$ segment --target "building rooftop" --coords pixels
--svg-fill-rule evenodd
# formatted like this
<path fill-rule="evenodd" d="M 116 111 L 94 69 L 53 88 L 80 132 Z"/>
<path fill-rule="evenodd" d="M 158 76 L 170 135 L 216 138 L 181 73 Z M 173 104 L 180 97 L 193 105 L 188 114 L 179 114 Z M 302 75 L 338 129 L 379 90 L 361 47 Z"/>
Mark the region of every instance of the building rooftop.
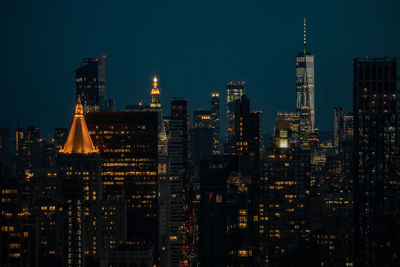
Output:
<path fill-rule="evenodd" d="M 78 97 L 77 104 L 75 109 L 75 113 L 72 125 L 65 145 L 60 151 L 60 153 L 69 154 L 85 154 L 98 153 L 98 150 L 94 146 L 89 133 L 85 120 L 83 113 L 83 107 L 81 103 L 80 97 Z"/>

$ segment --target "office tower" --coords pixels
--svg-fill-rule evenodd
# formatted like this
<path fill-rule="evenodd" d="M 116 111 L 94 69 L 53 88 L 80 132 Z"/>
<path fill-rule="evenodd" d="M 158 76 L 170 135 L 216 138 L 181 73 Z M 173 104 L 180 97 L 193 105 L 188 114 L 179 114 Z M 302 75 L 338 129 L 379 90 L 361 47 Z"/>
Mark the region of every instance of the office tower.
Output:
<path fill-rule="evenodd" d="M 64 235 L 63 244 L 64 266 L 85 266 L 91 257 L 95 257 L 99 248 L 101 252 L 100 240 L 101 226 L 100 213 L 101 185 L 100 157 L 99 152 L 94 146 L 85 121 L 83 108 L 79 95 L 78 98 L 74 119 L 65 145 L 61 151 L 58 158 L 59 192 L 62 211 Z M 45 207 L 50 212 L 55 211 L 55 206 Z"/>
<path fill-rule="evenodd" d="M 165 129 L 163 121 L 162 109 L 159 97 L 160 95 L 160 91 L 158 87 L 158 81 L 157 77 L 154 77 L 153 82 L 153 87 L 151 91 L 151 98 L 150 109 L 153 110 L 157 111 L 158 116 L 157 120 L 158 122 L 158 126 L 159 140 L 162 141 L 166 141 L 167 139 L 165 131 Z"/>
<path fill-rule="evenodd" d="M 397 67 L 397 60 L 393 58 L 366 58 L 354 58 L 353 97 L 354 129 L 354 175 L 353 179 L 354 187 L 354 207 L 355 215 L 354 219 L 355 237 L 355 261 L 357 266 L 395 266 L 400 264 L 399 257 L 399 235 L 396 229 L 399 224 L 398 208 L 399 204 L 399 188 L 400 182 L 398 170 L 398 120 L 397 116 L 398 108 L 397 97 L 398 93 L 397 82 L 398 78 Z"/>
<path fill-rule="evenodd" d="M 170 190 L 171 194 L 170 203 L 170 235 L 171 257 L 171 266 L 180 266 L 180 264 L 188 264 L 184 262 L 184 254 L 187 255 L 186 247 L 187 243 L 185 232 L 185 222 L 188 211 L 187 203 L 188 183 L 188 176 L 187 172 L 188 162 L 188 143 L 189 139 L 188 132 L 188 121 L 187 100 L 183 99 L 173 99 L 171 102 L 171 117 L 169 123 L 169 136 L 168 148 L 170 163 Z"/>
<path fill-rule="evenodd" d="M 8 127 L 4 128 L 0 128 L 0 162 L 4 163 L 8 165 L 11 157 L 11 143 L 10 128 Z"/>
<path fill-rule="evenodd" d="M 211 120 L 213 132 L 213 154 L 215 155 L 219 155 L 220 153 L 220 101 L 220 96 L 218 92 L 213 92 L 211 95 Z"/>
<path fill-rule="evenodd" d="M 76 97 L 80 96 L 84 110 L 84 114 L 89 112 L 100 111 L 113 111 L 113 100 L 106 97 L 106 56 L 102 56 L 100 59 L 96 58 L 85 58 L 82 63 L 80 67 L 76 71 Z"/>
<path fill-rule="evenodd" d="M 215 156 L 210 160 L 201 161 L 200 180 L 200 190 L 201 194 L 200 203 L 200 221 L 199 225 L 200 237 L 199 241 L 200 253 L 200 266 L 256 266 L 258 251 L 258 239 L 256 229 L 258 217 L 255 211 L 255 202 L 254 177 L 251 173 L 240 171 L 240 165 L 239 156 L 235 155 L 226 155 L 222 156 Z"/>
<path fill-rule="evenodd" d="M 140 250 L 152 250 L 155 262 L 158 257 L 159 221 L 158 214 L 158 139 L 157 112 L 151 111 L 145 112 L 95 112 L 87 114 L 86 119 L 91 137 L 95 145 L 100 151 L 102 174 L 103 199 L 107 200 L 122 199 L 127 202 L 126 213 L 126 227 L 127 231 L 126 244 L 133 248 Z M 115 236 L 105 242 L 106 248 L 115 248 L 124 240 L 112 239 L 119 236 Z"/>
<path fill-rule="evenodd" d="M 194 126 L 191 130 L 191 143 L 190 141 L 191 148 L 191 152 L 192 170 L 191 175 L 193 175 L 196 183 L 198 183 L 199 175 L 200 164 L 200 160 L 210 159 L 213 153 L 214 144 L 213 139 L 214 135 L 213 122 L 211 116 L 211 111 L 199 109 L 193 112 L 193 122 Z"/>
<path fill-rule="evenodd" d="M 315 127 L 315 117 L 314 94 L 314 56 L 310 52 L 306 50 L 306 20 L 304 17 L 304 48 L 302 52 L 299 52 L 296 58 L 296 89 L 297 97 L 296 104 L 297 110 L 304 114 L 307 109 L 309 113 L 301 120 L 306 120 L 305 124 L 308 131 L 313 131 Z"/>
<path fill-rule="evenodd" d="M 334 108 L 334 116 L 333 135 L 333 147 L 335 148 L 336 152 L 337 154 L 339 150 L 341 145 L 345 138 L 345 134 L 344 115 L 344 108 L 336 107 L 338 108 Z"/>
<path fill-rule="evenodd" d="M 216 156 L 211 160 L 206 160 L 201 162 L 200 171 L 200 205 L 199 228 L 199 252 L 200 256 L 199 261 L 201 266 L 225 266 L 227 254 L 226 246 L 227 222 L 227 203 L 226 199 L 227 181 L 227 175 L 226 160 L 221 156 Z"/>
<path fill-rule="evenodd" d="M 250 112 L 250 99 L 246 95 L 242 95 L 240 98 L 235 100 L 235 149 L 236 154 L 241 156 L 241 171 L 251 171 L 256 172 L 259 170 L 260 156 L 261 132 L 261 112 Z"/>
<path fill-rule="evenodd" d="M 306 209 L 308 197 L 310 193 L 310 153 L 297 148 L 296 144 L 291 142 L 292 138 L 291 124 L 289 120 L 277 120 L 275 127 L 273 141 L 273 146 L 266 154 L 266 158 L 264 162 L 264 175 L 261 179 L 260 185 L 261 191 L 258 206 L 259 231 L 260 247 L 260 258 L 263 263 L 275 266 L 305 266 L 309 259 L 309 255 L 306 250 L 310 232 Z"/>
<path fill-rule="evenodd" d="M 198 109 L 193 112 L 193 127 L 196 128 L 210 128 L 210 130 L 213 126 L 212 116 L 212 112 L 209 110 Z"/>
<path fill-rule="evenodd" d="M 298 111 L 292 112 L 285 111 L 283 112 L 278 112 L 277 114 L 276 121 L 281 120 L 285 120 L 289 121 L 290 125 L 292 139 L 291 142 L 294 143 L 299 143 L 300 141 L 300 114 Z"/>
<path fill-rule="evenodd" d="M 234 82 L 231 81 L 226 83 L 226 136 L 225 153 L 233 153 L 235 145 L 234 141 L 235 133 L 235 100 L 240 98 L 244 93 L 244 87 L 245 83 L 244 81 Z"/>
<path fill-rule="evenodd" d="M 344 116 L 344 120 L 345 136 L 345 140 L 351 140 L 352 142 L 354 135 L 354 123 L 353 112 L 350 112 Z"/>
<path fill-rule="evenodd" d="M 33 172 L 39 168 L 41 163 L 40 148 L 40 136 L 39 129 L 32 125 L 25 129 L 18 128 L 16 131 L 16 173 L 18 179 L 24 179 L 26 175 Z"/>
<path fill-rule="evenodd" d="M 151 103 L 147 110 L 156 111 L 157 113 L 158 141 L 158 183 L 159 199 L 158 203 L 160 227 L 159 229 L 160 241 L 159 245 L 160 257 L 161 262 L 166 265 L 170 264 L 169 230 L 169 210 L 170 212 L 169 203 L 170 199 L 169 176 L 168 141 L 164 124 L 164 120 L 162 112 L 162 108 L 159 97 L 160 97 L 160 90 L 158 84 L 159 81 L 157 77 L 153 77 L 153 87 L 151 90 Z M 139 108 L 145 105 L 141 104 Z"/>

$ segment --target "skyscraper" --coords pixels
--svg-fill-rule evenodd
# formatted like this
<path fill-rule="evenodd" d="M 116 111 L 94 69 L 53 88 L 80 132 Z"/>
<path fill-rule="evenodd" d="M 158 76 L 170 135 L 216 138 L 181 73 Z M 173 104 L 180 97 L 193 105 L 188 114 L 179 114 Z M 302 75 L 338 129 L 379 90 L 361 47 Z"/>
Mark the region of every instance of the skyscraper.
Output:
<path fill-rule="evenodd" d="M 337 154 L 339 150 L 341 145 L 345 138 L 344 118 L 344 108 L 336 107 L 338 108 L 334 108 L 334 116 L 333 135 L 333 146 L 335 150 Z"/>
<path fill-rule="evenodd" d="M 106 56 L 102 56 L 100 59 L 96 58 L 85 58 L 82 63 L 80 67 L 76 71 L 76 97 L 80 96 L 84 110 L 84 114 L 95 111 L 112 111 L 114 107 L 113 106 L 113 100 L 106 97 Z"/>
<path fill-rule="evenodd" d="M 306 256 L 304 252 L 310 229 L 307 220 L 306 206 L 310 191 L 310 152 L 299 149 L 292 141 L 291 121 L 283 119 L 278 119 L 275 126 L 273 141 L 273 147 L 267 153 L 266 159 L 264 162 L 264 176 L 261 180 L 260 184 L 262 189 L 260 195 L 261 200 L 258 205 L 260 225 L 259 230 L 261 257 L 264 263 L 268 263 L 272 266 L 308 266 Z"/>
<path fill-rule="evenodd" d="M 297 95 L 296 106 L 299 111 L 305 108 L 309 109 L 309 115 L 304 119 L 309 120 L 310 127 L 309 131 L 313 131 L 315 127 L 315 117 L 314 94 L 314 57 L 311 53 L 306 50 L 306 18 L 304 18 L 304 40 L 303 42 L 304 46 L 304 50 L 301 52 L 299 52 L 296 58 L 296 91 Z"/>
<path fill-rule="evenodd" d="M 211 120 L 213 132 L 213 154 L 216 155 L 220 154 L 220 100 L 219 93 L 214 91 L 211 95 Z"/>
<path fill-rule="evenodd" d="M 95 145 L 100 151 L 102 174 L 103 195 L 105 200 L 122 199 L 127 203 L 126 214 L 127 226 L 127 244 L 140 249 L 149 249 L 153 251 L 155 263 L 158 257 L 159 222 L 158 213 L 158 140 L 157 112 L 151 111 L 139 112 L 92 112 L 87 114 L 86 118 L 90 134 Z M 106 246 L 115 249 L 120 240 L 106 240 Z M 115 222 L 110 226 L 117 233 Z"/>
<path fill-rule="evenodd" d="M 226 138 L 225 153 L 232 153 L 234 149 L 235 145 L 234 141 L 235 135 L 235 100 L 240 98 L 244 93 L 244 87 L 245 83 L 244 81 L 234 82 L 231 81 L 226 83 Z"/>
<path fill-rule="evenodd" d="M 236 154 L 240 156 L 241 168 L 238 170 L 243 171 L 254 172 L 258 174 L 260 160 L 261 130 L 261 112 L 250 112 L 250 99 L 246 95 L 242 95 L 240 98 L 235 100 L 235 146 Z"/>
<path fill-rule="evenodd" d="M 355 257 L 355 261 L 358 266 L 396 266 L 400 265 L 399 256 L 399 235 L 396 229 L 399 225 L 399 193 L 400 182 L 398 168 L 398 110 L 399 106 L 397 98 L 399 91 L 397 87 L 397 60 L 393 58 L 366 58 L 354 58 L 353 101 L 354 125 L 354 171 L 353 175 L 354 191 L 354 203 Z"/>
<path fill-rule="evenodd" d="M 18 178 L 24 178 L 28 173 L 32 173 L 39 168 L 41 163 L 40 148 L 40 134 L 39 129 L 32 125 L 25 129 L 18 128 L 16 131 L 16 173 Z"/>
<path fill-rule="evenodd" d="M 188 143 L 189 139 L 187 101 L 186 99 L 173 99 L 171 103 L 171 116 L 169 124 L 169 131 L 170 135 L 168 145 L 170 164 L 170 190 L 171 194 L 170 203 L 170 235 L 171 257 L 171 266 L 179 266 L 184 263 L 184 252 L 187 244 L 185 240 L 186 239 L 185 222 L 188 211 L 187 200 L 188 202 L 188 175 L 187 171 L 188 165 Z"/>
<path fill-rule="evenodd" d="M 78 97 L 74 119 L 65 145 L 61 151 L 58 158 L 59 186 L 59 201 L 62 203 L 63 235 L 64 262 L 65 266 L 86 266 L 85 262 L 89 256 L 95 256 L 101 243 L 100 238 L 100 216 L 99 201 L 101 198 L 101 179 L 99 151 L 94 146 L 92 141 L 83 115 L 84 111 L 79 96 Z M 50 206 L 48 213 L 55 211 L 55 206 Z"/>

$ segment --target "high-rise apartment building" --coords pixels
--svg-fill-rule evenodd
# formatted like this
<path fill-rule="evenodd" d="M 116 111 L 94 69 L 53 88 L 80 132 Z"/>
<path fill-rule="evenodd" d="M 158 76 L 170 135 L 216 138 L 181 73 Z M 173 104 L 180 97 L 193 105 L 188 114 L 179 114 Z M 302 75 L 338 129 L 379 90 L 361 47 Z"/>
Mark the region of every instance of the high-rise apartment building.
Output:
<path fill-rule="evenodd" d="M 399 133 L 398 124 L 398 95 L 399 91 L 397 87 L 398 74 L 397 69 L 397 60 L 393 58 L 354 58 L 353 97 L 354 129 L 354 171 L 353 175 L 354 191 L 354 202 L 355 260 L 357 266 L 395 266 L 400 264 L 399 257 L 399 235 L 396 229 L 399 225 L 399 193 L 400 182 L 398 168 L 398 137 Z"/>
<path fill-rule="evenodd" d="M 245 83 L 244 81 L 234 82 L 231 81 L 226 83 L 226 138 L 225 153 L 232 153 L 234 149 L 235 145 L 234 141 L 235 135 L 235 100 L 240 98 L 244 93 L 244 89 Z"/>

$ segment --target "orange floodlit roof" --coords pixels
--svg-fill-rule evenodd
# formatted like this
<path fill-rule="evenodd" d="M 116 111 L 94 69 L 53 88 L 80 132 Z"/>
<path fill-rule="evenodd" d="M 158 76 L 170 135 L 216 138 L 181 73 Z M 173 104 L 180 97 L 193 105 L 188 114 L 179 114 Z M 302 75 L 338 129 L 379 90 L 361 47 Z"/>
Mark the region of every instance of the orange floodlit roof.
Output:
<path fill-rule="evenodd" d="M 60 151 L 60 153 L 69 154 L 83 154 L 98 153 L 98 150 L 94 146 L 89 133 L 85 120 L 83 113 L 83 107 L 81 103 L 80 97 L 78 97 L 77 104 L 75 109 L 75 113 L 72 125 L 65 146 Z"/>

